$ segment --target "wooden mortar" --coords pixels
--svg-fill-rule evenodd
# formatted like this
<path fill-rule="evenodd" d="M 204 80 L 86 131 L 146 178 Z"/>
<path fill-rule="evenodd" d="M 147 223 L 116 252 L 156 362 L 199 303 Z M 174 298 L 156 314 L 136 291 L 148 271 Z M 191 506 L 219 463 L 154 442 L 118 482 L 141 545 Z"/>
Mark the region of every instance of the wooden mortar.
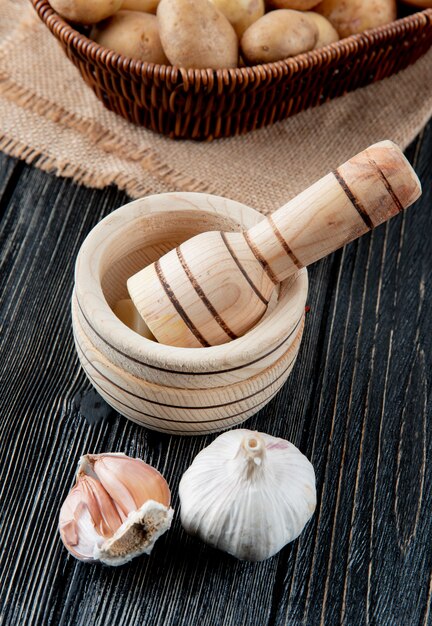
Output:
<path fill-rule="evenodd" d="M 160 344 L 134 332 L 114 314 L 115 302 L 127 297 L 126 280 L 145 264 L 151 263 L 195 234 L 213 229 L 235 231 L 250 228 L 262 219 L 262 215 L 240 203 L 216 196 L 194 193 L 173 193 L 150 196 L 121 207 L 97 224 L 87 237 L 79 252 L 76 264 L 74 293 L 72 300 L 72 319 L 75 343 L 81 364 L 90 381 L 108 403 L 125 416 L 149 428 L 163 432 L 191 435 L 218 431 L 241 423 L 269 402 L 288 377 L 296 360 L 303 332 L 305 307 L 308 285 L 306 268 L 281 283 L 273 295 L 267 313 L 246 335 L 228 344 L 205 348 L 181 348 Z"/>

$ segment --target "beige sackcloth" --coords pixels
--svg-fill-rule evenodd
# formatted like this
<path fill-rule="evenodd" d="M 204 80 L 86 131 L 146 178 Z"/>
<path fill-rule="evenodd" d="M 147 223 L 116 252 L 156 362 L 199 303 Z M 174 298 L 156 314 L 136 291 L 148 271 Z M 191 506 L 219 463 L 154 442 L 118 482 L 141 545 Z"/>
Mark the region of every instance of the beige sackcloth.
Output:
<path fill-rule="evenodd" d="M 67 58 L 54 37 L 37 16 L 29 0 L 0 0 L 0 150 L 25 160 L 46 171 L 69 177 L 82 184 L 100 188 L 113 183 L 133 197 L 168 191 L 203 191 L 236 199 L 265 213 L 276 208 L 329 171 L 372 143 L 389 138 L 405 148 L 420 131 L 432 114 L 432 51 L 404 71 L 397 75 L 274 125 L 242 136 L 210 142 L 174 141 L 134 125 L 106 109 L 82 80 L 78 71 Z"/>

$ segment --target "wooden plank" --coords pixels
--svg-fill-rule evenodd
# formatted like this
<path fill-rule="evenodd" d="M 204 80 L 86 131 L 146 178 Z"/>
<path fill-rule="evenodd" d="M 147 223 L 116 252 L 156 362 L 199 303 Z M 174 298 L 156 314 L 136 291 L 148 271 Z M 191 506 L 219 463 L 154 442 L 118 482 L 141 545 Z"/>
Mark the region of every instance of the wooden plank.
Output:
<path fill-rule="evenodd" d="M 23 169 L 24 165 L 23 163 L 14 158 L 11 158 L 0 152 L 0 222 L 5 211 L 11 195 L 13 194 L 17 182 Z"/>
<path fill-rule="evenodd" d="M 432 320 L 430 315 L 431 295 L 425 287 L 432 279 L 432 257 L 427 243 L 432 226 L 429 164 L 432 151 L 432 133 L 430 125 L 409 153 L 424 183 L 424 196 L 416 207 L 342 252 L 333 279 L 329 276 L 328 286 L 330 293 L 320 349 L 321 374 L 316 395 L 309 409 L 312 420 L 302 442 L 317 471 L 319 502 L 313 522 L 297 544 L 287 550 L 275 615 L 276 623 L 367 624 L 425 624 L 432 564 L 432 552 L 425 550 L 430 519 L 431 493 L 425 489 L 428 478 L 427 460 L 431 452 L 430 428 L 425 417 L 432 414 L 429 395 L 431 366 L 430 343 Z"/>
<path fill-rule="evenodd" d="M 0 451 L 2 516 L 0 522 L 3 548 L 0 552 L 0 614 L 5 624 L 201 625 L 358 624 L 427 624 L 431 587 L 432 555 L 428 548 L 432 522 L 428 513 L 431 507 L 431 432 L 426 417 L 431 415 L 431 294 L 427 287 L 431 279 L 430 231 L 432 124 L 409 151 L 424 182 L 425 194 L 418 206 L 351 246 L 316 265 L 310 275 L 310 310 L 298 363 L 284 388 L 262 412 L 248 421 L 246 426 L 290 439 L 310 457 L 316 469 L 319 500 L 316 514 L 300 539 L 269 561 L 258 564 L 243 563 L 208 547 L 182 532 L 178 514 L 177 482 L 198 451 L 215 437 L 181 438 L 152 433 L 116 415 L 89 426 L 75 406 L 74 395 L 90 388 L 79 367 L 72 340 L 69 306 L 73 280 L 73 260 L 86 234 L 99 219 L 128 199 L 115 189 L 89 190 L 20 164 L 3 156 L 0 161 L 0 194 L 2 210 L 0 260 Z M 143 458 L 162 471 L 171 485 L 177 512 L 172 530 L 159 540 L 152 554 L 118 569 L 83 564 L 66 555 L 56 529 L 59 506 L 71 486 L 78 457 L 85 452 L 123 451 Z"/>
<path fill-rule="evenodd" d="M 262 571 L 268 572 L 265 581 L 271 580 L 275 562 L 268 562 L 257 569 L 214 551 L 210 558 L 205 547 L 183 534 L 177 517 L 174 529 L 157 547 L 151 559 L 141 559 L 128 568 L 115 570 L 85 566 L 68 557 L 59 541 L 56 529 L 58 509 L 72 482 L 77 460 L 86 451 L 119 450 L 144 457 L 165 473 L 175 493 L 174 507 L 178 509 L 177 490 L 179 479 L 196 454 L 211 438 L 188 439 L 170 438 L 148 432 L 120 417 L 91 430 L 74 408 L 73 398 L 78 390 L 88 386 L 79 368 L 72 341 L 69 308 L 75 255 L 84 236 L 100 218 L 127 199 L 113 190 L 102 192 L 86 190 L 26 167 L 5 215 L 5 230 L 10 234 L 3 244 L 1 267 L 2 316 L 5 320 L 0 367 L 4 404 L 1 429 L 3 444 L 0 458 L 7 475 L 0 495 L 10 506 L 3 527 L 3 539 L 12 548 L 2 555 L 1 584 L 5 619 L 11 623 L 111 623 L 114 614 L 119 624 L 145 620 L 152 614 L 155 623 L 188 619 L 193 612 L 200 621 L 207 601 L 215 616 L 231 615 L 235 620 L 245 604 L 232 604 L 232 592 L 241 571 L 248 595 L 254 596 L 263 584 Z M 177 606 L 165 599 L 185 596 L 186 589 L 198 602 L 194 605 Z M 270 596 L 255 613 L 263 624 L 267 621 L 271 601 Z M 216 603 L 208 594 L 208 578 L 214 581 Z M 26 459 L 26 471 L 15 464 L 23 455 Z M 148 586 L 147 602 L 142 603 L 142 588 Z M 93 600 L 98 597 L 105 598 L 97 608 Z M 25 515 L 23 528 L 16 521 Z"/>

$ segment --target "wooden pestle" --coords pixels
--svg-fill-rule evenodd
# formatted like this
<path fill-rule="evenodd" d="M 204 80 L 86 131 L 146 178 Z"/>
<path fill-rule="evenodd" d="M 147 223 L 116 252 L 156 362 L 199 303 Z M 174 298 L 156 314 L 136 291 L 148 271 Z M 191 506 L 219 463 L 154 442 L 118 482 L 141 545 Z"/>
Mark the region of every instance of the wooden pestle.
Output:
<path fill-rule="evenodd" d="M 384 222 L 412 204 L 421 195 L 421 186 L 415 172 L 398 147 L 390 141 L 384 141 L 368 148 L 314 184 L 275 212 L 244 233 L 212 232 L 199 234 L 168 253 L 156 262 L 140 271 L 128 280 L 127 287 L 137 309 L 160 343 L 184 347 L 202 347 L 225 343 L 240 336 L 258 322 L 266 310 L 272 291 L 277 284 L 302 268 L 325 256 Z"/>

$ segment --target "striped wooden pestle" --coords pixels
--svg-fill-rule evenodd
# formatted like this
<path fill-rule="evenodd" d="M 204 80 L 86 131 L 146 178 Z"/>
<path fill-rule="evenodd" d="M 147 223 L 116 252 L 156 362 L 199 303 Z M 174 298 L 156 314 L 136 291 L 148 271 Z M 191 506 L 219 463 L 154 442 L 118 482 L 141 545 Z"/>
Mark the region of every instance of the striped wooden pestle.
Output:
<path fill-rule="evenodd" d="M 225 343 L 242 335 L 258 322 L 265 312 L 272 292 L 276 285 L 300 269 L 329 254 L 384 222 L 412 204 L 421 195 L 421 185 L 414 171 L 399 148 L 390 141 L 383 141 L 368 148 L 314 184 L 254 227 L 244 232 L 210 232 L 197 235 L 128 279 L 127 287 L 137 309 L 159 342 L 182 347 L 205 347 Z"/>

